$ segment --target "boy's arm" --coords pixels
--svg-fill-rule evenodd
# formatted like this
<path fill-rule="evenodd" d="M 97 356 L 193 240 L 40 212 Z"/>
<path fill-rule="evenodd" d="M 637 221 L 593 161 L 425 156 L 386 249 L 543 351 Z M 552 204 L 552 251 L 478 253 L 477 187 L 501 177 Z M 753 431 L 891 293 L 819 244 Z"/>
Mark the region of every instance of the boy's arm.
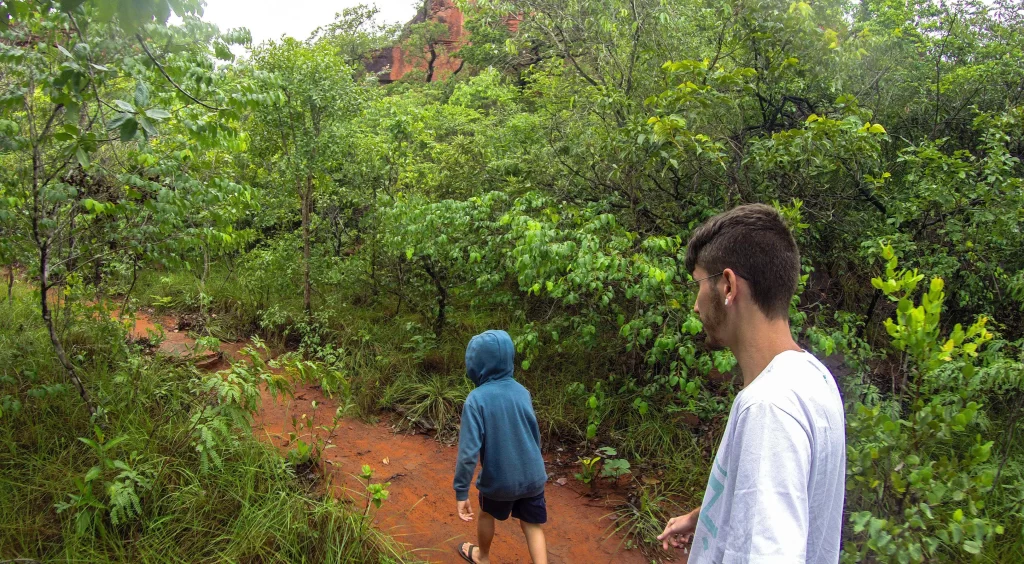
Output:
<path fill-rule="evenodd" d="M 467 500 L 471 483 L 483 441 L 484 428 L 475 404 L 470 396 L 464 404 L 461 422 L 458 455 L 453 486 L 455 490 L 457 502 Z"/>

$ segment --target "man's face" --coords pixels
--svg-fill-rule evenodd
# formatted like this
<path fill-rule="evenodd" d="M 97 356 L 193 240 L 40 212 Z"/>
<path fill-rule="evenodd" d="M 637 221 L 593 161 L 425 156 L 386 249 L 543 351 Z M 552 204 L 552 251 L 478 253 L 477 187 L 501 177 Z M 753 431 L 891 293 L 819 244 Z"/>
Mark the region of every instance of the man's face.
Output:
<path fill-rule="evenodd" d="M 705 341 L 707 346 L 711 350 L 721 350 L 727 347 L 723 341 L 726 312 L 722 295 L 718 287 L 721 276 L 717 276 L 699 282 L 698 292 L 694 306 L 694 312 L 698 314 L 703 326 L 706 337 Z M 709 277 L 709 272 L 697 265 L 692 275 L 695 280 L 699 280 Z"/>

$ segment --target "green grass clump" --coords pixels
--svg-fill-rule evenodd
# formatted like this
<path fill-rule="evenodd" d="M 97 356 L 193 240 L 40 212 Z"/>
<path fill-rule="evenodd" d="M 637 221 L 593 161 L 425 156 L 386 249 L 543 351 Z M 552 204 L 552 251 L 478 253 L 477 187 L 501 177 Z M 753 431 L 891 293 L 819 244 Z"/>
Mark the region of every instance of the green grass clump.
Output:
<path fill-rule="evenodd" d="M 450 440 L 456 438 L 458 431 L 458 424 L 464 402 L 472 387 L 466 377 L 436 374 L 425 377 L 402 376 L 388 387 L 381 399 L 381 404 L 397 410 L 403 414 L 403 421 L 413 426 L 419 426 L 435 431 L 437 437 L 442 440 Z"/>

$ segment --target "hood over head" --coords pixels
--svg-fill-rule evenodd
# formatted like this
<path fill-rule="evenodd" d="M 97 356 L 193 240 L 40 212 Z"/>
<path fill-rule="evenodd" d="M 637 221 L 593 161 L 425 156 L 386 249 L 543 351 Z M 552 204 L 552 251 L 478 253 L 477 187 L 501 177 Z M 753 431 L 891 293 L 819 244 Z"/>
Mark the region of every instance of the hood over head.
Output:
<path fill-rule="evenodd" d="M 511 337 L 504 330 L 489 330 L 473 337 L 467 347 L 465 358 L 467 374 L 476 386 L 492 381 L 512 377 L 514 366 L 514 347 Z"/>

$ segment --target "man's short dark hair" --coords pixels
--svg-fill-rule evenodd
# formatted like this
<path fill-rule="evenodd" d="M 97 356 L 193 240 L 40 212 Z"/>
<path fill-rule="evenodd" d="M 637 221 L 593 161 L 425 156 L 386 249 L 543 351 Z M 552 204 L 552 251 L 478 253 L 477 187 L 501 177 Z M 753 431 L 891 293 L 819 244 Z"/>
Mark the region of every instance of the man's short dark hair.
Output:
<path fill-rule="evenodd" d="M 773 207 L 761 204 L 750 204 L 739 206 L 708 219 L 692 233 L 687 246 L 685 265 L 690 274 L 699 265 L 711 276 L 728 268 L 747 281 L 751 288 L 753 301 L 769 319 L 788 318 L 790 300 L 798 287 L 800 268 L 800 258 L 796 242 L 781 216 Z"/>

